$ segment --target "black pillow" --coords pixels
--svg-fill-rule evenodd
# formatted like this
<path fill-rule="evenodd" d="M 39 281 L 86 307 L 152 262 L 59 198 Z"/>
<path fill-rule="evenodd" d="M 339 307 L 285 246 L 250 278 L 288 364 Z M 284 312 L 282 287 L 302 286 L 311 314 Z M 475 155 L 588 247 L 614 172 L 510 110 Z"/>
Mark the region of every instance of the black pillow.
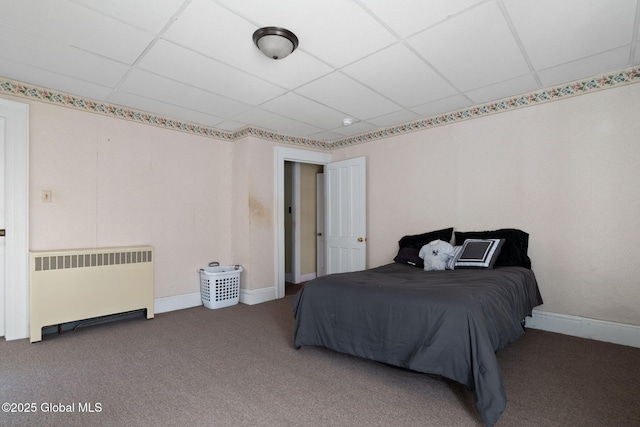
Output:
<path fill-rule="evenodd" d="M 423 268 L 424 266 L 424 261 L 418 255 L 421 248 L 428 243 L 434 240 L 440 240 L 450 243 L 453 232 L 453 228 L 444 229 L 416 235 L 411 235 L 403 236 L 398 243 L 399 243 L 399 251 L 394 260 L 395 262 L 408 264 Z"/>
<path fill-rule="evenodd" d="M 425 245 L 432 241 L 437 240 L 441 240 L 450 243 L 453 232 L 453 228 L 444 229 L 430 232 L 417 235 L 409 235 L 402 237 L 398 243 L 400 248 L 406 247 L 410 247 L 420 249 Z"/>
<path fill-rule="evenodd" d="M 521 230 L 515 229 L 498 229 L 500 230 L 473 232 L 455 232 L 455 239 L 456 245 L 462 245 L 466 239 L 506 239 L 501 249 L 494 266 L 519 266 L 531 269 L 531 261 L 527 254 L 529 234 Z"/>
<path fill-rule="evenodd" d="M 403 263 L 422 268 L 424 267 L 424 263 L 423 259 L 419 257 L 419 249 L 408 247 L 400 248 L 400 249 L 397 255 L 394 259 L 395 263 Z"/>

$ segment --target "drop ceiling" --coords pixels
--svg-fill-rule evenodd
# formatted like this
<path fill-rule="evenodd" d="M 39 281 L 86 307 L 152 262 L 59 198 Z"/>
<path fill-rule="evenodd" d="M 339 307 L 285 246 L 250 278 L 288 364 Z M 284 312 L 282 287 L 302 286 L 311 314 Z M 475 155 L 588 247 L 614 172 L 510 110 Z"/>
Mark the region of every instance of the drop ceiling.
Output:
<path fill-rule="evenodd" d="M 87 98 L 231 132 L 250 126 L 283 134 L 330 141 L 588 77 L 640 64 L 640 3 L 635 0 L 269 0 L 0 0 L 0 76 Z M 288 57 L 278 61 L 267 58 L 253 45 L 252 32 L 263 26 L 280 26 L 293 31 L 300 40 L 299 48 Z M 346 117 L 354 120 L 351 126 L 341 124 Z"/>

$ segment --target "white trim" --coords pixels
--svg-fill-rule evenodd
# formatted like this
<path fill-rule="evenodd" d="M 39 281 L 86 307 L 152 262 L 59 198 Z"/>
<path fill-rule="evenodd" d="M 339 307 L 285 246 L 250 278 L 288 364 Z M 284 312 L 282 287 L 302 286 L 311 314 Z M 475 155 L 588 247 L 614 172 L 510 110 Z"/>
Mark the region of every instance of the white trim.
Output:
<path fill-rule="evenodd" d="M 316 272 L 312 272 L 312 273 L 303 274 L 298 276 L 298 281 L 294 281 L 293 275 L 290 273 L 285 273 L 285 278 L 286 282 L 295 284 L 308 281 L 314 279 L 318 277 Z"/>
<path fill-rule="evenodd" d="M 276 299 L 276 295 L 277 291 L 276 286 L 271 287 L 263 288 L 255 290 L 240 289 L 239 301 L 244 304 L 251 305 L 258 304 Z M 284 291 L 283 294 L 284 297 Z"/>
<path fill-rule="evenodd" d="M 285 256 L 284 243 L 284 163 L 286 161 L 299 162 L 325 165 L 331 161 L 331 153 L 302 150 L 285 147 L 275 147 L 274 164 L 274 173 L 275 181 L 274 190 L 275 194 L 274 199 L 274 227 L 276 247 L 275 256 L 275 295 L 274 299 L 280 298 L 284 297 L 285 293 L 284 285 L 285 281 L 285 273 L 284 260 Z"/>
<path fill-rule="evenodd" d="M 200 291 L 195 293 L 183 294 L 174 296 L 155 298 L 154 303 L 154 310 L 155 314 L 190 308 L 203 305 Z M 276 290 L 275 286 L 253 290 L 240 289 L 239 302 L 245 304 L 252 305 L 274 300 Z"/>
<path fill-rule="evenodd" d="M 183 294 L 174 296 L 157 298 L 154 299 L 154 312 L 155 314 L 190 308 L 203 305 L 200 292 L 194 292 L 196 293 Z"/>
<path fill-rule="evenodd" d="M 301 169 L 299 162 L 292 163 L 292 203 L 291 203 L 293 210 L 292 233 L 291 266 L 293 279 L 292 283 L 300 283 L 301 260 L 300 257 L 301 249 L 301 197 L 300 191 Z"/>
<path fill-rule="evenodd" d="M 315 272 L 311 272 L 313 273 L 308 273 L 300 276 L 300 281 L 296 283 L 299 283 L 306 282 L 316 278 L 317 277 L 317 273 Z"/>
<path fill-rule="evenodd" d="M 532 317 L 526 317 L 526 326 L 533 329 L 537 329 L 590 339 L 618 344 L 640 348 L 640 326 L 613 322 L 555 313 L 538 310 L 533 309 Z"/>
<path fill-rule="evenodd" d="M 6 232 L 5 243 L 5 286 L 0 291 L 5 292 L 5 339 L 10 340 L 27 338 L 29 334 L 29 212 L 29 105 L 0 98 L 0 115 L 6 119 L 5 128 L 5 225 Z"/>

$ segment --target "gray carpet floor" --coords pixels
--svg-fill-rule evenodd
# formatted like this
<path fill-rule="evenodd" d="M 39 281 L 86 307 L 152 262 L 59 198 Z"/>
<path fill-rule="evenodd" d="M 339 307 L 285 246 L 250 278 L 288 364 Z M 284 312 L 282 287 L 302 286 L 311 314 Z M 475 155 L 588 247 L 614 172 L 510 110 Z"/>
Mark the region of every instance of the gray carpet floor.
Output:
<path fill-rule="evenodd" d="M 0 426 L 398 426 L 481 426 L 470 391 L 451 381 L 313 347 L 293 349 L 293 335 L 292 296 L 251 307 L 243 304 L 214 311 L 201 307 L 160 314 L 151 320 L 137 318 L 84 328 L 59 335 L 47 335 L 42 342 L 31 344 L 26 340 L 0 341 L 0 402 L 14 403 L 19 413 L 0 412 Z M 497 353 L 502 370 L 509 403 L 497 426 L 640 426 L 640 349 L 529 329 L 519 340 Z"/>

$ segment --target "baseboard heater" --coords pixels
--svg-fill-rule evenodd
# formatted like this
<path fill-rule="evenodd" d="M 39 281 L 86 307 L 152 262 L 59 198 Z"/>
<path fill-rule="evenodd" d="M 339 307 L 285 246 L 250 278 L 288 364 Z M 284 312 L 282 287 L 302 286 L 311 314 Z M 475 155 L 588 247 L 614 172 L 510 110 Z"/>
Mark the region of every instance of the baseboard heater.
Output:
<path fill-rule="evenodd" d="M 42 328 L 80 320 L 145 309 L 147 319 L 154 318 L 154 248 L 150 246 L 132 246 L 74 250 L 38 251 L 30 251 L 30 342 L 42 341 Z"/>

